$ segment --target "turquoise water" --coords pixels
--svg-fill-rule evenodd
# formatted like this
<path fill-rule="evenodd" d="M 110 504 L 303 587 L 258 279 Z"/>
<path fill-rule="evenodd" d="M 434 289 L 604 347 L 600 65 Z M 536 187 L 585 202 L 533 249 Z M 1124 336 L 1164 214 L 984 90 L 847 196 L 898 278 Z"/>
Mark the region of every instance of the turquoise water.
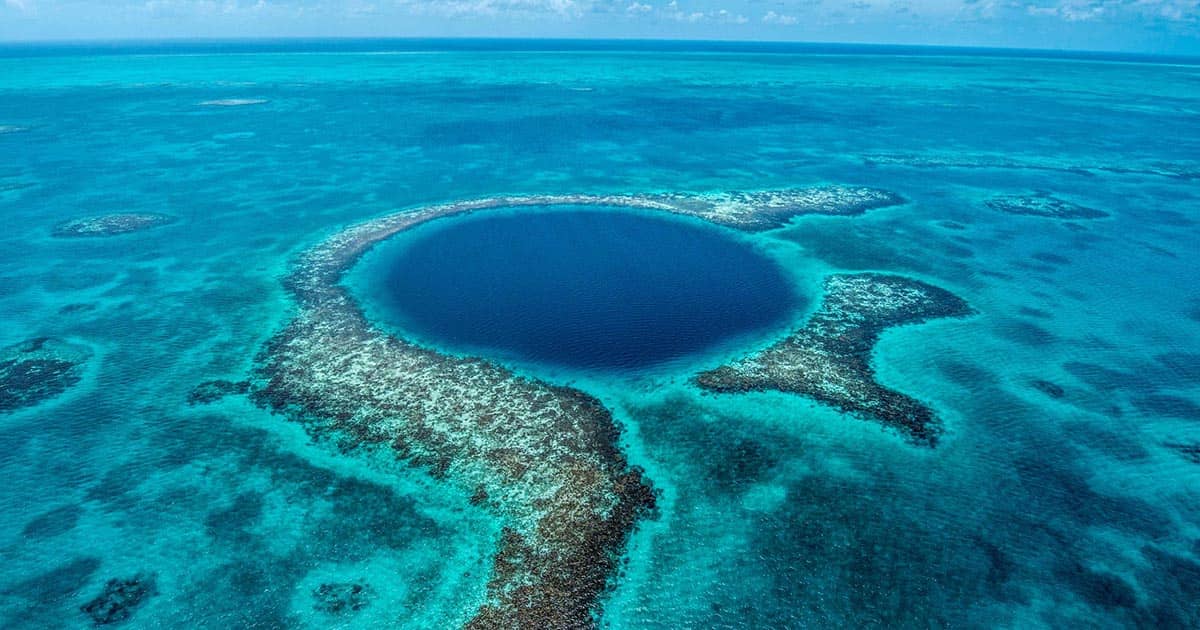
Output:
<path fill-rule="evenodd" d="M 91 352 L 66 391 L 1 415 L 0 612 L 5 627 L 84 627 L 94 622 L 84 609 L 114 579 L 153 585 L 129 610 L 128 627 L 447 627 L 468 621 L 482 602 L 502 522 L 455 487 L 385 457 L 347 454 L 236 394 L 207 405 L 187 403 L 197 383 L 245 378 L 263 344 L 296 310 L 280 282 L 296 255 L 347 225 L 405 208 L 505 194 L 615 194 L 777 189 L 828 183 L 882 187 L 909 201 L 854 217 L 804 217 L 752 239 L 803 297 L 783 326 L 799 325 L 818 301 L 822 276 L 870 270 L 907 275 L 955 292 L 979 315 L 889 330 L 871 355 L 879 381 L 932 405 L 946 425 L 937 449 L 915 446 L 879 426 L 791 394 L 704 395 L 688 378 L 762 344 L 753 335 L 638 373 L 560 374 L 563 381 L 598 397 L 625 427 L 620 446 L 660 492 L 657 515 L 640 522 L 597 612 L 600 625 L 615 628 L 861 626 L 1046 627 L 1200 626 L 1200 250 L 1200 66 L 1120 60 L 842 49 L 513 50 L 427 49 L 222 52 L 214 49 L 113 51 L 5 49 L 0 68 L 0 348 L 47 335 Z M 149 230 L 107 238 L 54 238 L 54 226 L 75 218 L 126 212 L 166 213 L 179 220 Z M 1073 220 L 999 212 L 988 200 L 1041 193 L 1101 211 L 1105 218 Z M 324 607 L 321 584 L 369 584 L 364 606 Z"/>

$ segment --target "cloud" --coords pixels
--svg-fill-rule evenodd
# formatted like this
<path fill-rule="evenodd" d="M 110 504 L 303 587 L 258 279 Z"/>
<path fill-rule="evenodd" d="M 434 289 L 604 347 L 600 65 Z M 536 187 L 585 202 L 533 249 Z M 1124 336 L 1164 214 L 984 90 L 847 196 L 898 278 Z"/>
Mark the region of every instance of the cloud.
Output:
<path fill-rule="evenodd" d="M 695 23 L 745 24 L 749 22 L 748 18 L 739 13 L 732 12 L 726 9 L 719 9 L 704 11 L 686 11 L 681 8 L 677 0 L 672 0 L 667 6 L 663 14 L 667 18 L 678 22 Z"/>
<path fill-rule="evenodd" d="M 1154 21 L 1200 23 L 1200 0 L 1062 0 L 1047 4 L 1030 3 L 1026 7 L 1026 11 L 1029 15 L 1041 17 L 1055 17 L 1068 22 L 1111 21 L 1115 22 L 1132 19 Z"/>
<path fill-rule="evenodd" d="M 440 15 L 448 17 L 483 17 L 549 15 L 564 17 L 578 17 L 585 8 L 574 0 L 431 0 L 423 2 L 414 2 L 407 4 L 414 13 Z"/>
<path fill-rule="evenodd" d="M 644 4 L 634 1 L 626 9 L 626 13 L 633 15 L 649 13 L 653 11 L 653 6 L 648 4 Z"/>
<path fill-rule="evenodd" d="M 766 24 L 783 25 L 793 25 L 798 23 L 798 18 L 794 16 L 779 14 L 772 10 L 763 15 L 761 21 Z"/>

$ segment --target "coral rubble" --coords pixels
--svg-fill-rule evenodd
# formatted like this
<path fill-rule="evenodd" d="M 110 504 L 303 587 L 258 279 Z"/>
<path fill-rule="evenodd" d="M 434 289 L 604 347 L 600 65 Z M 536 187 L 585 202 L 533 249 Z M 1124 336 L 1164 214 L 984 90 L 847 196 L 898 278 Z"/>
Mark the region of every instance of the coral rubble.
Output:
<path fill-rule="evenodd" d="M 1075 220 L 1080 219 L 1097 219 L 1109 216 L 1106 212 L 1060 199 L 1046 193 L 1038 193 L 1033 195 L 1019 196 L 1003 196 L 994 198 L 987 201 L 985 205 L 994 210 L 1011 214 Z"/>
<path fill-rule="evenodd" d="M 52 232 L 53 236 L 60 237 L 101 237 L 118 235 L 145 230 L 176 222 L 176 217 L 170 215 L 158 213 L 118 213 L 71 220 L 58 224 Z"/>
<path fill-rule="evenodd" d="M 461 488 L 473 503 L 493 510 L 506 521 L 493 563 L 485 601 L 468 625 L 474 628 L 544 627 L 549 628 L 594 626 L 594 608 L 614 571 L 621 550 L 639 518 L 655 509 L 655 493 L 639 468 L 630 466 L 616 444 L 621 430 L 601 401 L 581 391 L 521 376 L 488 361 L 442 354 L 389 334 L 372 325 L 340 281 L 345 272 L 373 245 L 411 227 L 436 219 L 496 208 L 561 205 L 614 206 L 682 214 L 745 230 L 770 229 L 801 213 L 853 214 L 902 201 L 895 194 L 864 188 L 826 187 L 767 193 L 734 193 L 705 196 L 659 195 L 635 196 L 576 195 L 501 197 L 439 205 L 381 217 L 340 231 L 301 255 L 284 282 L 300 308 L 297 316 L 269 341 L 258 357 L 250 394 L 258 403 L 301 422 L 315 436 L 327 436 L 345 449 L 357 446 L 392 449 L 401 459 Z M 198 403 L 225 391 L 227 387 L 204 387 L 193 394 Z M 917 311 L 920 306 L 906 303 L 896 308 Z"/>
<path fill-rule="evenodd" d="M 762 351 L 724 366 L 700 373 L 695 380 L 703 388 L 717 392 L 738 392 L 772 390 L 802 394 L 860 416 L 878 421 L 901 432 L 915 442 L 934 445 L 941 431 L 939 422 L 929 407 L 917 400 L 882 385 L 875 380 L 869 356 L 882 330 L 894 326 L 918 323 L 937 318 L 965 316 L 973 312 L 964 300 L 943 289 L 906 277 L 873 273 L 832 275 L 824 281 L 825 297 L 821 307 L 802 328 Z"/>
<path fill-rule="evenodd" d="M 29 340 L 0 350 L 0 413 L 10 412 L 24 407 L 36 405 L 61 394 L 81 380 L 84 365 L 91 355 L 91 351 L 84 347 L 45 337 Z"/>

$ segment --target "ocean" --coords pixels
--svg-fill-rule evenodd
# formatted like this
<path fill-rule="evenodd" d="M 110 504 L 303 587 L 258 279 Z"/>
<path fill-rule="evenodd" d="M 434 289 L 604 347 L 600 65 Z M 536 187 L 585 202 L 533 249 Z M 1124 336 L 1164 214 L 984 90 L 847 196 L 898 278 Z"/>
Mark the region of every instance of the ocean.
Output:
<path fill-rule="evenodd" d="M 679 42 L 301 40 L 297 41 L 0 45 L 0 624 L 4 627 L 440 628 L 455 627 L 751 628 L 838 627 L 1200 627 L 1200 63 L 1193 59 L 973 49 Z"/>

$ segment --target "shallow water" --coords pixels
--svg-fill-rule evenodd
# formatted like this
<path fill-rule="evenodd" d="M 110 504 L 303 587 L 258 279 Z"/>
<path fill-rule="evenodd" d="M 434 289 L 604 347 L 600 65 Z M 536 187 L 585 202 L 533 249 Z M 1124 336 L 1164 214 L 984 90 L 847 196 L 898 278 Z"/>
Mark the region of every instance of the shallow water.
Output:
<path fill-rule="evenodd" d="M 651 370 L 623 374 L 538 371 L 598 396 L 625 427 L 620 446 L 660 492 L 658 515 L 639 523 L 598 612 L 606 627 L 995 626 L 1195 627 L 1200 624 L 1200 501 L 1200 338 L 1200 188 L 1200 67 L 1065 59 L 723 51 L 446 51 L 389 55 L 342 53 L 65 55 L 0 58 L 0 129 L 0 175 L 0 348 L 46 335 L 89 350 L 77 384 L 43 402 L 0 415 L 0 617 L 5 627 L 80 627 L 92 622 L 82 609 L 112 580 L 150 575 L 154 591 L 131 612 L 129 627 L 453 626 L 471 618 L 483 597 L 503 519 L 470 503 L 469 493 L 381 455 L 346 454 L 235 394 L 208 405 L 188 405 L 193 386 L 212 379 L 243 380 L 264 343 L 296 310 L 280 281 L 297 254 L 347 225 L 401 209 L 501 194 L 638 193 L 774 189 L 828 183 L 875 186 L 897 192 L 910 202 L 852 217 L 801 217 L 782 229 L 744 237 L 782 269 L 802 302 L 774 329 L 703 347 Z M 978 315 L 889 330 L 871 355 L 879 381 L 933 406 L 946 425 L 938 448 L 914 446 L 881 426 L 789 393 L 704 395 L 688 379 L 799 325 L 819 301 L 823 276 L 850 271 L 898 272 L 946 288 L 967 300 Z M 54 239 L 54 226 L 83 216 L 137 212 L 170 213 L 177 222 L 112 238 Z M 1069 220 L 999 212 L 988 200 L 1040 193 L 1102 211 L 1104 218 Z M 332 611 L 321 603 L 321 584 L 369 583 L 369 604 Z"/>

